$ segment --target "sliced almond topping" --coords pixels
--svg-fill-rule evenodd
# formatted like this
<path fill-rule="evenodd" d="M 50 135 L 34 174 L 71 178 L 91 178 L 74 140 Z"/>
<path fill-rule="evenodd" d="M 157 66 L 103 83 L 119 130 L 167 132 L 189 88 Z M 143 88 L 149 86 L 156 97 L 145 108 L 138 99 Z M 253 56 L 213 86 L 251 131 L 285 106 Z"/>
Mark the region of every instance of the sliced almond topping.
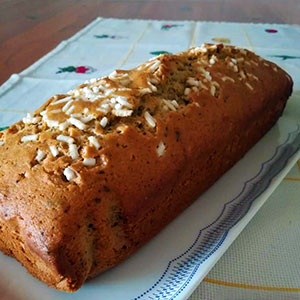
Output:
<path fill-rule="evenodd" d="M 140 90 L 139 88 L 139 93 L 142 95 L 148 94 L 153 92 L 152 91 L 150 88 L 141 88 Z"/>
<path fill-rule="evenodd" d="M 79 119 L 84 123 L 87 123 L 94 119 L 94 116 L 93 115 L 89 115 L 87 116 L 83 116 Z"/>
<path fill-rule="evenodd" d="M 45 152 L 39 149 L 37 151 L 37 156 L 36 154 L 35 160 L 37 160 L 39 162 L 44 158 L 46 154 L 45 153 Z"/>
<path fill-rule="evenodd" d="M 21 142 L 36 141 L 38 139 L 38 135 L 36 134 L 32 134 L 34 135 L 28 135 L 24 136 L 21 138 Z"/>
<path fill-rule="evenodd" d="M 204 85 L 200 80 L 199 83 L 199 87 L 202 89 L 208 90 L 208 87 Z M 196 87 L 193 87 L 193 91 L 194 89 Z M 198 92 L 198 89 L 197 90 Z"/>
<path fill-rule="evenodd" d="M 79 120 L 75 118 L 72 117 L 68 119 L 68 122 L 73 125 L 79 129 L 83 130 L 87 128 L 87 125 L 82 122 Z"/>
<path fill-rule="evenodd" d="M 189 94 L 191 90 L 190 88 L 185 88 L 184 93 L 184 95 L 187 95 L 185 96 L 189 95 Z"/>
<path fill-rule="evenodd" d="M 199 81 L 194 78 L 190 77 L 188 77 L 187 81 L 185 82 L 191 86 L 199 86 Z"/>
<path fill-rule="evenodd" d="M 157 153 L 159 157 L 163 156 L 165 152 L 165 144 L 161 141 L 159 145 L 157 147 Z"/>
<path fill-rule="evenodd" d="M 72 144 L 74 143 L 74 139 L 71 137 L 62 135 L 58 135 L 56 139 L 59 141 L 69 143 L 67 144 Z"/>
<path fill-rule="evenodd" d="M 215 59 L 214 58 L 210 58 L 209 62 L 211 65 L 215 64 Z"/>
<path fill-rule="evenodd" d="M 54 105 L 66 102 L 72 100 L 72 97 L 68 97 L 70 96 L 66 97 L 51 103 L 50 105 Z"/>
<path fill-rule="evenodd" d="M 73 104 L 65 113 L 68 115 L 70 115 L 73 111 L 75 108 L 75 107 Z"/>
<path fill-rule="evenodd" d="M 156 122 L 155 120 L 147 110 L 144 114 L 145 119 L 150 127 L 155 128 L 156 126 Z"/>
<path fill-rule="evenodd" d="M 243 70 L 242 69 L 239 73 L 243 79 L 246 79 L 246 76 Z"/>
<path fill-rule="evenodd" d="M 153 73 L 158 69 L 161 63 L 159 60 L 158 60 L 154 61 L 154 62 L 149 68 L 149 70 Z"/>
<path fill-rule="evenodd" d="M 215 97 L 216 87 L 212 85 L 210 89 L 211 94 L 213 97 L 214 95 Z"/>
<path fill-rule="evenodd" d="M 126 117 L 131 116 L 131 115 L 133 112 L 133 110 L 129 110 L 125 109 L 115 110 L 115 108 L 112 112 L 115 116 L 122 117 Z"/>
<path fill-rule="evenodd" d="M 83 160 L 83 164 L 86 166 L 93 166 L 97 163 L 96 162 L 95 158 L 84 158 Z"/>
<path fill-rule="evenodd" d="M 155 86 L 148 80 L 147 83 L 152 92 L 157 92 L 157 87 Z"/>
<path fill-rule="evenodd" d="M 224 80 L 224 82 L 228 80 L 232 82 L 234 82 L 236 81 L 232 78 L 227 76 L 223 76 L 221 79 L 223 82 Z"/>
<path fill-rule="evenodd" d="M 252 92 L 253 88 L 249 83 L 245 83 L 245 84 Z"/>
<path fill-rule="evenodd" d="M 171 103 L 172 103 L 174 107 L 179 108 L 179 105 L 177 101 L 176 100 L 172 100 Z"/>
<path fill-rule="evenodd" d="M 59 153 L 59 152 L 56 146 L 54 145 L 50 145 L 49 148 L 51 153 L 53 157 L 56 157 Z"/>
<path fill-rule="evenodd" d="M 93 136 L 89 136 L 88 139 L 91 145 L 95 147 L 97 150 L 101 147 L 97 139 Z"/>
<path fill-rule="evenodd" d="M 73 144 L 69 144 L 69 153 L 72 158 L 73 159 L 77 159 L 79 156 L 78 152 L 78 148 L 77 145 Z"/>
<path fill-rule="evenodd" d="M 69 123 L 70 122 L 66 121 L 60 124 L 59 123 L 59 127 L 58 125 L 60 131 L 64 131 L 69 125 Z"/>
<path fill-rule="evenodd" d="M 68 110 L 71 105 L 73 101 L 74 100 L 70 100 L 63 106 L 62 111 L 65 112 Z"/>
<path fill-rule="evenodd" d="M 38 117 L 34 117 L 32 113 L 27 113 L 26 117 L 23 118 L 23 123 L 28 124 L 36 124 L 39 120 L 39 118 Z"/>
<path fill-rule="evenodd" d="M 258 63 L 253 60 L 250 60 L 250 62 L 256 66 L 258 66 Z"/>
<path fill-rule="evenodd" d="M 103 117 L 100 122 L 100 124 L 103 128 L 107 125 L 108 121 L 107 117 Z"/>
<path fill-rule="evenodd" d="M 49 111 L 50 113 L 54 113 L 54 114 L 62 112 L 62 110 L 60 109 L 57 109 Z"/>
<path fill-rule="evenodd" d="M 64 169 L 64 172 L 63 172 L 67 180 L 70 181 L 74 180 L 76 177 L 76 173 L 72 168 L 68 167 Z"/>
<path fill-rule="evenodd" d="M 172 104 L 170 100 L 167 100 L 163 99 L 163 101 L 167 106 L 170 110 L 175 111 L 176 111 L 176 107 Z"/>

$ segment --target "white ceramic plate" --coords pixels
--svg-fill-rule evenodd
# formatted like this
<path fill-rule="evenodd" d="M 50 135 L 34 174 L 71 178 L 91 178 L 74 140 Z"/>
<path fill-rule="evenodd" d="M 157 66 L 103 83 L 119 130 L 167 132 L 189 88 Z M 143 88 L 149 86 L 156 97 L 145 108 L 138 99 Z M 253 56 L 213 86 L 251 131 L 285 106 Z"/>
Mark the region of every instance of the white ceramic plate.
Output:
<path fill-rule="evenodd" d="M 0 299 L 18 300 L 29 299 L 34 300 L 101 299 L 110 300 L 123 299 L 187 299 L 188 297 L 218 260 L 267 199 L 300 156 L 300 141 L 299 102 L 299 93 L 295 92 L 283 116 L 267 135 L 238 163 L 192 205 L 157 236 L 129 259 L 120 265 L 88 282 L 75 294 L 68 294 L 51 289 L 28 274 L 24 268 L 13 259 L 0 254 Z"/>

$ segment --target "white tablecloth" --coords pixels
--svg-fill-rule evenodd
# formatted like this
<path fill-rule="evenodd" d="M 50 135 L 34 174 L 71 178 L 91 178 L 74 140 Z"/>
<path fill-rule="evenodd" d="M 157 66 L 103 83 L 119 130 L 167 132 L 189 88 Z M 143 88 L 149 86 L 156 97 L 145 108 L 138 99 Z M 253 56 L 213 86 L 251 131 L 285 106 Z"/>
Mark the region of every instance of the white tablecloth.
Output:
<path fill-rule="evenodd" d="M 300 98 L 300 27 L 295 25 L 226 23 L 204 22 L 173 21 L 127 20 L 98 18 L 70 39 L 62 42 L 50 53 L 21 73 L 12 75 L 10 79 L 0 87 L 0 128 L 8 126 L 23 117 L 25 113 L 34 110 L 54 94 L 66 92 L 91 77 L 100 77 L 108 74 L 116 68 L 130 68 L 163 52 L 174 53 L 204 43 L 227 43 L 247 48 L 278 64 L 291 74 L 295 83 L 294 96 Z M 300 164 L 294 167 L 263 207 L 207 276 L 190 298 L 190 300 L 207 299 L 300 299 Z"/>

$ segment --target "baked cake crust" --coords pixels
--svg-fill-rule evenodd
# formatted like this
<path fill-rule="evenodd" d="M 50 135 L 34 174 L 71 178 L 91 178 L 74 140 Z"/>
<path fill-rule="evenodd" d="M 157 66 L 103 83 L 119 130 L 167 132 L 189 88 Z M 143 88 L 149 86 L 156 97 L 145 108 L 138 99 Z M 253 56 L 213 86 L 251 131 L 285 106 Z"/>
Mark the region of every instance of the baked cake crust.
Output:
<path fill-rule="evenodd" d="M 196 199 L 249 150 L 275 123 L 282 113 L 292 89 L 292 81 L 289 75 L 273 63 L 260 58 L 250 51 L 230 46 L 206 44 L 175 55 L 161 55 L 129 71 L 117 70 L 107 77 L 90 80 L 64 95 L 57 95 L 51 98 L 40 108 L 3 132 L 0 139 L 0 250 L 21 262 L 31 274 L 56 289 L 72 292 L 80 288 L 84 281 L 121 262 L 143 245 Z"/>

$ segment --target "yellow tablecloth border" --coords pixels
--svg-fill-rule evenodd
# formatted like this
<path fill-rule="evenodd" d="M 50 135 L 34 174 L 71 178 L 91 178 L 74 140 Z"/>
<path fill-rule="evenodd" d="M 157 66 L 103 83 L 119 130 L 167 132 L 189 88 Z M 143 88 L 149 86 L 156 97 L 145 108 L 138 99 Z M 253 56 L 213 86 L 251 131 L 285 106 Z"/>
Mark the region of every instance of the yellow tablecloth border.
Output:
<path fill-rule="evenodd" d="M 252 285 L 241 283 L 231 282 L 213 279 L 214 278 L 207 278 L 207 277 L 203 279 L 203 282 L 205 282 L 218 285 L 233 287 L 240 288 L 256 290 L 274 291 L 289 292 L 300 292 L 300 288 L 294 288 L 280 287 L 266 286 L 262 286 Z"/>

